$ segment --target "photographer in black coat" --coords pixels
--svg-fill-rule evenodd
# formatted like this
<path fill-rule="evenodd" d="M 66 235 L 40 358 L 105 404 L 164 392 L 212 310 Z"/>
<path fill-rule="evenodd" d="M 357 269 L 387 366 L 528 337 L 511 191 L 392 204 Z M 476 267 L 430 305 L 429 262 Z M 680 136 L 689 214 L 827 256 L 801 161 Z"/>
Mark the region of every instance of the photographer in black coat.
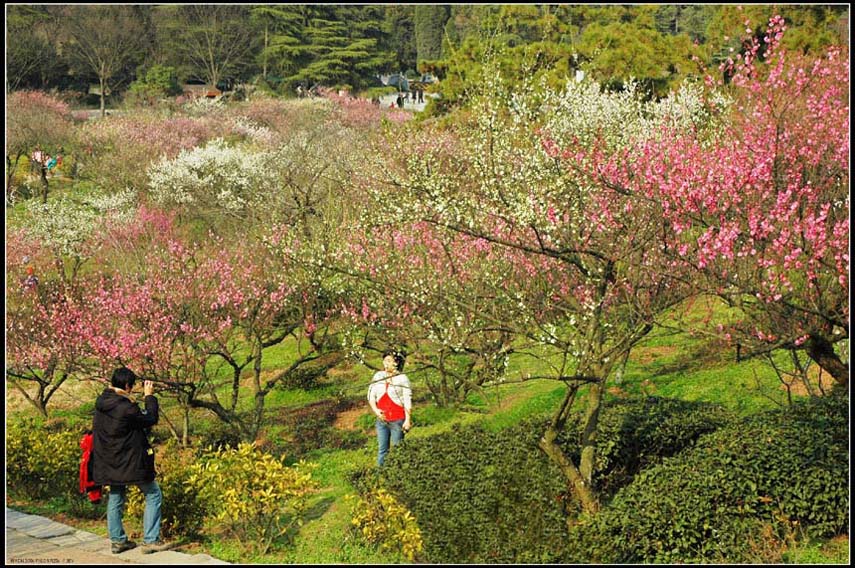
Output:
<path fill-rule="evenodd" d="M 155 479 L 154 451 L 148 442 L 148 430 L 158 422 L 158 402 L 154 394 L 154 387 L 152 381 L 144 381 L 143 386 L 145 410 L 140 409 L 132 394 L 137 377 L 130 369 L 123 367 L 112 372 L 111 385 L 97 398 L 93 423 L 93 482 L 110 487 L 107 505 L 107 521 L 112 552 L 117 554 L 136 547 L 133 541 L 128 540 L 122 522 L 127 489 L 127 485 L 137 485 L 145 496 L 146 502 L 143 521 L 144 529 L 144 541 L 142 552 L 146 554 L 169 548 L 160 538 L 162 492 Z"/>

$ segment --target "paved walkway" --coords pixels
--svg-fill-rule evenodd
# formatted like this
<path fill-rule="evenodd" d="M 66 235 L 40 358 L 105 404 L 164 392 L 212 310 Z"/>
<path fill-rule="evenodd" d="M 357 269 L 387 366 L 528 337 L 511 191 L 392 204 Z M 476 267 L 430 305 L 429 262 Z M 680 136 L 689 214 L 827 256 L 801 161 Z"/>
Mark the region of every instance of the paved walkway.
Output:
<path fill-rule="evenodd" d="M 170 550 L 144 556 L 138 548 L 119 554 L 111 554 L 109 539 L 89 532 L 79 530 L 44 517 L 26 514 L 7 508 L 5 513 L 6 523 L 5 564 L 75 564 L 98 565 L 135 564 L 196 565 L 229 564 L 205 554 L 187 554 Z"/>

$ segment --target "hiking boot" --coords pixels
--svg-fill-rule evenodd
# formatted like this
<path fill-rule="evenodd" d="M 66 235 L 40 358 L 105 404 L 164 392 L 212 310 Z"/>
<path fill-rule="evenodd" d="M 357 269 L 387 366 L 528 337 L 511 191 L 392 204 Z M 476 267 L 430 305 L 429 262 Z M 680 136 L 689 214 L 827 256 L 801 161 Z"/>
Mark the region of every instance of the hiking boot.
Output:
<path fill-rule="evenodd" d="M 174 545 L 174 543 L 168 543 L 162 540 L 158 539 L 159 540 L 149 543 L 143 543 L 141 550 L 141 554 L 151 554 L 157 552 L 171 549 Z"/>
<path fill-rule="evenodd" d="M 114 554 L 119 554 L 129 550 L 133 549 L 137 546 L 135 542 L 129 540 L 122 542 L 111 542 L 111 552 Z"/>

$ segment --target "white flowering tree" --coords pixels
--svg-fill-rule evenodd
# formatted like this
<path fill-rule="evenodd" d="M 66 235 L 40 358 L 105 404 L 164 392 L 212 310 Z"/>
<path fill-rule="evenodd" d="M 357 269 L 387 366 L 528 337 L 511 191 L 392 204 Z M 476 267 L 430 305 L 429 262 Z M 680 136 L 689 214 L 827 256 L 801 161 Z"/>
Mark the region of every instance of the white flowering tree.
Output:
<path fill-rule="evenodd" d="M 222 139 L 215 139 L 203 146 L 181 151 L 175 159 L 164 158 L 149 169 L 149 185 L 153 199 L 162 206 L 176 206 L 204 218 L 221 219 L 231 218 L 245 220 L 261 210 L 275 196 L 276 176 L 268 153 L 249 150 L 240 146 L 231 146 Z"/>
<path fill-rule="evenodd" d="M 338 215 L 341 210 L 337 201 L 350 181 L 350 163 L 361 151 L 351 142 L 358 138 L 353 129 L 327 117 L 327 113 L 315 112 L 303 122 L 273 128 L 249 117 L 239 115 L 230 119 L 232 131 L 244 138 L 245 142 L 230 144 L 221 139 L 215 139 L 202 146 L 180 152 L 174 159 L 164 158 L 148 169 L 149 187 L 153 199 L 162 206 L 178 207 L 185 215 L 207 221 L 213 227 L 222 228 L 223 224 L 239 225 L 242 231 L 269 226 L 273 223 L 299 224 L 308 236 L 311 226 L 319 220 Z"/>
<path fill-rule="evenodd" d="M 75 279 L 84 263 L 94 255 L 103 244 L 107 234 L 105 230 L 113 225 L 129 222 L 136 213 L 136 198 L 132 191 L 124 191 L 113 194 L 97 193 L 79 198 L 64 198 L 42 203 L 31 201 L 26 204 L 26 212 L 22 218 L 13 220 L 13 224 L 25 225 L 29 234 L 40 241 L 45 248 L 53 253 L 53 259 L 61 279 L 68 281 Z"/>

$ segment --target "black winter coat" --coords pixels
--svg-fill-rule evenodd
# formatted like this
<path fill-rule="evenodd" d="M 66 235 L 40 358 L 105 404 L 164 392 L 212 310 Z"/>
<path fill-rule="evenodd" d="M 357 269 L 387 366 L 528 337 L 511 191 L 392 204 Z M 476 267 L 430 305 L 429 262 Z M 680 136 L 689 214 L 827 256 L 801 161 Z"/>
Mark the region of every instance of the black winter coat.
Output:
<path fill-rule="evenodd" d="M 149 482 L 155 479 L 154 452 L 148 441 L 147 430 L 158 422 L 158 402 L 155 396 L 146 396 L 144 401 L 146 410 L 142 411 L 136 403 L 108 388 L 97 398 L 93 423 L 93 473 L 92 480 L 98 485 L 122 485 Z"/>

